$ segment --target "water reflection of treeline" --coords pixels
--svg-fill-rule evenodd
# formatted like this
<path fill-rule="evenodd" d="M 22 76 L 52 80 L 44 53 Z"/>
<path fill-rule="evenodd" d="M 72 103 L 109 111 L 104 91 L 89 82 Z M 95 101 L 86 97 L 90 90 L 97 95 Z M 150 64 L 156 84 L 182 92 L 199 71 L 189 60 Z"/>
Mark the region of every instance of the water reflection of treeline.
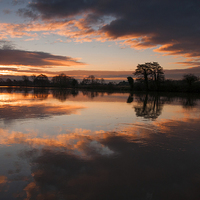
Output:
<path fill-rule="evenodd" d="M 183 107 L 189 109 L 194 107 L 197 105 L 197 101 L 200 99 L 200 95 L 193 94 L 189 93 L 190 94 L 182 93 L 177 93 L 176 95 L 173 93 L 133 93 L 128 94 L 128 93 L 117 93 L 120 94 L 127 94 L 127 103 L 137 102 L 139 104 L 135 108 L 138 116 L 144 116 L 148 118 L 152 118 L 153 119 L 160 115 L 164 104 L 168 104 L 176 102 L 183 105 Z M 83 90 L 79 90 L 75 88 L 73 89 L 62 89 L 40 88 L 30 88 L 10 87 L 0 87 L 0 93 L 10 93 L 8 94 L 17 93 L 22 93 L 25 98 L 30 95 L 34 98 L 44 100 L 48 98 L 51 93 L 53 98 L 57 99 L 63 102 L 67 100 L 70 97 L 75 97 L 81 94 L 83 96 L 93 99 L 107 95 L 118 94 L 110 91 L 105 91 Z"/>
<path fill-rule="evenodd" d="M 30 95 L 32 95 L 33 98 L 37 98 L 42 100 L 47 99 L 50 94 L 52 94 L 53 98 L 59 99 L 60 101 L 64 101 L 68 99 L 70 97 L 75 97 L 81 94 L 91 99 L 95 98 L 99 96 L 110 95 L 114 93 L 110 91 L 102 91 L 84 90 L 79 90 L 75 88 L 67 89 L 62 89 L 44 88 L 37 87 L 35 88 L 28 88 L 22 87 L 24 88 L 18 87 L 0 87 L 0 93 L 10 93 L 8 94 L 17 93 L 22 93 L 24 97 L 26 97 Z"/>
<path fill-rule="evenodd" d="M 181 104 L 182 104 L 183 108 L 187 109 L 191 109 L 196 106 L 197 106 L 197 102 L 200 98 L 200 96 L 189 94 L 175 96 L 171 94 L 161 94 L 163 95 L 156 93 L 147 93 L 143 94 L 141 93 L 137 94 L 130 93 L 127 99 L 127 103 L 137 102 L 135 103 L 137 103 L 134 107 L 135 112 L 137 117 L 142 117 L 146 119 L 147 119 L 155 120 L 161 115 L 164 104 L 169 104 L 177 102 Z"/>

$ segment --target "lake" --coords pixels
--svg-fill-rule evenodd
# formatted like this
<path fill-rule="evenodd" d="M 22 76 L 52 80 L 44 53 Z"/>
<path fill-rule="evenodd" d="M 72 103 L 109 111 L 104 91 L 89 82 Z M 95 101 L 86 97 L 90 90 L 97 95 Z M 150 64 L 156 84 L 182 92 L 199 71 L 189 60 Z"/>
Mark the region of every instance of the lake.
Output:
<path fill-rule="evenodd" d="M 23 90 L 8 88 L 0 88 L 0 199 L 47 200 L 151 200 L 192 200 L 200 199 L 200 97 L 195 95 L 171 94 L 147 94 L 139 93 L 135 94 L 99 92 L 68 90 L 55 90 L 27 89 Z"/>

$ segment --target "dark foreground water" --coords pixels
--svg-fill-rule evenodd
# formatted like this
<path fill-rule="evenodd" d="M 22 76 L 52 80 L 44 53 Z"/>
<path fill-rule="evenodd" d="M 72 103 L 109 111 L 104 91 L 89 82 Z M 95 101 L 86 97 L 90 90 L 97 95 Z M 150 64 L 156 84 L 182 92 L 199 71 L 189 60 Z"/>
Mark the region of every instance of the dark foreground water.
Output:
<path fill-rule="evenodd" d="M 143 94 L 126 94 L 112 93 L 114 94 L 92 92 L 62 91 L 55 90 L 51 91 L 43 90 L 16 91 L 9 89 L 2 89 L 0 95 L 0 199 L 5 200 L 9 199 L 38 200 L 146 200 L 200 200 L 200 99 L 194 96 L 182 96 Z"/>

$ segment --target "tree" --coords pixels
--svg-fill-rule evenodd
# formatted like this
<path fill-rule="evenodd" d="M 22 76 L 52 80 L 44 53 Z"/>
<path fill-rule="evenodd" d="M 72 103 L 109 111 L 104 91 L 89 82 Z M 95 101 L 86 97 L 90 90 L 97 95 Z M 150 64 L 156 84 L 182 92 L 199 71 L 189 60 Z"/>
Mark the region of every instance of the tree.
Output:
<path fill-rule="evenodd" d="M 146 86 L 146 90 L 150 89 L 149 88 L 149 82 L 148 84 L 149 80 L 149 76 L 152 74 L 152 70 L 150 65 L 146 63 L 144 64 L 139 64 L 138 63 L 137 68 L 133 74 L 137 76 L 138 76 L 138 80 L 144 81 Z"/>
<path fill-rule="evenodd" d="M 152 71 L 152 74 L 151 74 L 153 82 L 154 82 L 156 89 L 157 90 L 159 89 L 161 81 L 164 81 L 164 75 L 163 68 L 156 62 L 152 62 L 154 63 L 146 63 L 151 67 Z"/>
<path fill-rule="evenodd" d="M 35 84 L 39 86 L 44 86 L 44 87 L 49 85 L 49 81 L 47 76 L 43 74 L 38 75 L 35 79 Z"/>
<path fill-rule="evenodd" d="M 26 87 L 27 87 L 27 86 L 29 82 L 29 77 L 25 75 L 23 76 L 22 77 L 23 81 Z"/>
<path fill-rule="evenodd" d="M 35 86 L 35 82 L 36 76 L 34 73 L 32 76 L 31 74 L 31 78 L 34 86 Z"/>
<path fill-rule="evenodd" d="M 164 75 L 163 68 L 156 62 L 150 62 L 143 64 L 139 64 L 137 65 L 137 69 L 135 70 L 134 75 L 138 76 L 138 79 L 144 81 L 146 86 L 146 90 L 150 89 L 149 88 L 149 80 L 152 80 L 156 88 L 156 90 L 159 89 L 160 83 L 163 79 L 164 81 Z"/>
<path fill-rule="evenodd" d="M 132 77 L 127 77 L 127 79 L 129 83 L 131 90 L 133 90 L 134 85 L 134 81 Z"/>
<path fill-rule="evenodd" d="M 96 78 L 92 75 L 88 76 L 88 77 L 83 79 L 81 83 L 83 85 L 93 85 L 98 84 L 99 80 L 99 79 Z"/>
<path fill-rule="evenodd" d="M 188 91 L 191 91 L 192 86 L 195 82 L 199 80 L 199 77 L 198 77 L 193 74 L 186 74 L 184 75 L 182 80 L 186 82 L 188 86 Z"/>
<path fill-rule="evenodd" d="M 61 75 L 55 76 L 52 78 L 52 82 L 54 86 L 63 87 L 69 87 L 67 86 L 71 85 L 72 78 L 68 76 L 67 76 L 63 73 L 59 74 Z"/>

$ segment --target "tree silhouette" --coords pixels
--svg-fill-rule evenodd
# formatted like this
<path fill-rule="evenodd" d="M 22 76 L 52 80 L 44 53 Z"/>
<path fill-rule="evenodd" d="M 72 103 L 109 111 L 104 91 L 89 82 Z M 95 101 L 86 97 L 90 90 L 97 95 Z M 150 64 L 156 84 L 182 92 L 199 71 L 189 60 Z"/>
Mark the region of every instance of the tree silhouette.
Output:
<path fill-rule="evenodd" d="M 57 76 L 55 76 L 52 78 L 52 82 L 54 86 L 63 87 L 67 87 L 71 86 L 73 81 L 74 79 L 71 77 L 67 76 L 63 73 Z M 73 83 L 73 84 L 77 84 L 75 83 Z"/>
<path fill-rule="evenodd" d="M 49 81 L 47 76 L 43 74 L 38 75 L 35 79 L 35 83 L 37 86 L 41 86 L 44 87 L 49 85 Z"/>
<path fill-rule="evenodd" d="M 23 76 L 22 77 L 23 81 L 26 87 L 27 87 L 27 86 L 29 82 L 29 77 L 25 75 Z"/>
<path fill-rule="evenodd" d="M 152 79 L 155 85 L 157 91 L 158 90 L 159 90 L 160 85 L 161 81 L 164 81 L 164 75 L 163 68 L 156 62 L 152 62 L 154 63 L 147 63 L 151 68 L 152 72 L 151 77 L 152 75 Z"/>
<path fill-rule="evenodd" d="M 149 63 L 142 64 L 138 64 L 136 69 L 134 73 L 133 74 L 137 76 L 138 76 L 138 80 L 144 81 L 146 86 L 146 90 L 150 89 L 149 88 L 149 80 L 152 80 L 157 90 L 159 89 L 160 83 L 163 79 L 164 81 L 164 75 L 163 68 L 156 62 L 147 62 Z"/>
<path fill-rule="evenodd" d="M 127 77 L 127 79 L 129 83 L 131 90 L 133 90 L 134 85 L 134 81 L 132 77 Z"/>
<path fill-rule="evenodd" d="M 88 77 L 83 79 L 81 83 L 83 85 L 95 85 L 100 83 L 100 81 L 97 77 L 96 79 L 95 76 L 91 75 L 89 76 Z M 100 80 L 103 81 L 105 80 Z"/>
<path fill-rule="evenodd" d="M 192 86 L 195 82 L 199 80 L 199 77 L 198 77 L 193 74 L 185 74 L 183 77 L 183 81 L 185 81 L 186 82 L 188 87 L 188 91 L 190 92 L 192 88 Z"/>
<path fill-rule="evenodd" d="M 144 81 L 146 86 L 146 90 L 150 89 L 149 88 L 149 77 L 152 73 L 152 68 L 151 70 L 150 64 L 149 66 L 146 62 L 145 64 L 139 64 L 138 63 L 137 68 L 133 74 L 137 76 L 138 76 L 138 80 L 143 81 Z"/>
<path fill-rule="evenodd" d="M 35 86 L 35 82 L 36 76 L 34 73 L 31 77 L 34 87 Z"/>

